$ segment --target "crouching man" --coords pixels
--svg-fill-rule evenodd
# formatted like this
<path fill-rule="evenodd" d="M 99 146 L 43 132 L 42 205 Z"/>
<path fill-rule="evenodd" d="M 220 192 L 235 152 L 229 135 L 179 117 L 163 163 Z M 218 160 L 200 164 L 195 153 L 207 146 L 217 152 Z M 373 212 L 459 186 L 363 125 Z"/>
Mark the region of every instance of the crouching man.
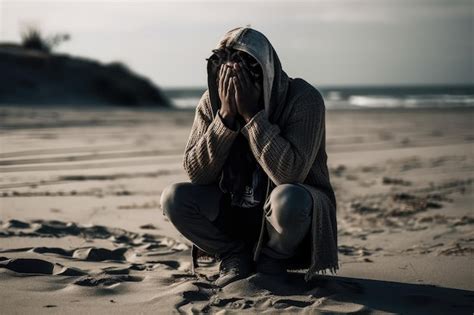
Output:
<path fill-rule="evenodd" d="M 258 272 L 283 276 L 291 268 L 309 268 L 304 277 L 307 281 L 327 269 L 334 273 L 338 270 L 336 201 L 329 177 L 325 147 L 325 108 L 323 99 L 317 89 L 302 79 L 289 77 L 283 70 L 276 52 L 267 38 L 257 30 L 247 27 L 239 27 L 227 32 L 207 60 L 208 87 L 199 101 L 190 135 L 184 153 L 183 166 L 191 181 L 170 184 L 161 194 L 161 205 L 163 212 L 181 234 L 193 243 L 193 268 L 197 266 L 197 258 L 205 253 L 220 260 L 217 284 L 221 286 Z"/>

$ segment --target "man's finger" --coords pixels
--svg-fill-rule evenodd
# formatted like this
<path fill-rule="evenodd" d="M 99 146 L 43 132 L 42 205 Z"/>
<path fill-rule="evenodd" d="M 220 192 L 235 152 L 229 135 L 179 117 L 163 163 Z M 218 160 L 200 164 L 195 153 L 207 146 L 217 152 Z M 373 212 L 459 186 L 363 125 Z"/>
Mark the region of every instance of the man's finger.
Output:
<path fill-rule="evenodd" d="M 241 86 L 247 89 L 253 87 L 250 80 L 248 76 L 248 73 L 245 67 L 243 67 L 241 63 L 238 63 L 237 65 L 237 69 L 240 75 L 239 77 L 241 84 Z"/>
<path fill-rule="evenodd" d="M 226 91 L 226 87 L 225 80 L 226 70 L 227 70 L 225 66 L 226 65 L 223 65 L 223 69 L 222 71 L 220 83 L 222 96 L 223 95 L 225 95 Z"/>
<path fill-rule="evenodd" d="M 222 65 L 220 65 L 217 72 L 217 78 L 220 78 L 221 77 L 222 69 Z"/>
<path fill-rule="evenodd" d="M 224 79 L 224 91 L 228 92 L 228 88 L 230 76 L 230 72 L 231 72 L 229 67 L 226 66 L 225 74 Z"/>
<path fill-rule="evenodd" d="M 248 72 L 244 67 L 240 67 L 242 73 L 243 81 L 246 87 L 250 88 L 253 87 L 252 80 L 251 80 Z"/>
<path fill-rule="evenodd" d="M 218 84 L 219 92 L 222 92 L 223 90 L 223 73 L 224 67 L 222 64 L 220 67 L 218 80 Z"/>
<path fill-rule="evenodd" d="M 230 78 L 229 83 L 228 95 L 230 103 L 233 105 L 235 104 L 235 100 L 234 96 L 235 92 L 235 86 L 234 82 L 232 78 Z"/>
<path fill-rule="evenodd" d="M 244 83 L 245 85 L 245 83 L 241 69 L 242 69 L 238 64 L 236 71 L 235 71 L 237 76 L 238 77 L 236 77 L 238 82 L 240 86 L 241 88 Z"/>
<path fill-rule="evenodd" d="M 235 88 L 235 94 L 234 92 L 235 102 L 235 107 L 237 111 L 238 111 L 241 116 L 242 113 L 240 112 L 244 109 L 239 107 L 239 106 L 243 105 L 240 103 L 242 99 L 242 94 L 243 92 L 241 84 L 238 78 L 236 76 L 233 80 Z"/>
<path fill-rule="evenodd" d="M 235 97 L 236 99 L 240 98 L 241 93 L 242 89 L 241 85 L 238 78 L 234 76 L 233 81 L 235 89 Z"/>

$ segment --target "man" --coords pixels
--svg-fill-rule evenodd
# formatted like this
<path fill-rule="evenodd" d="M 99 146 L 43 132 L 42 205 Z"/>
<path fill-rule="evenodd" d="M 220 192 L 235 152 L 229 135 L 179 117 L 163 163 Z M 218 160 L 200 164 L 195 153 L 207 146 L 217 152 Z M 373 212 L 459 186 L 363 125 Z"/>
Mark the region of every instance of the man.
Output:
<path fill-rule="evenodd" d="M 311 85 L 302 79 L 289 77 L 283 70 L 274 48 L 263 34 L 249 27 L 239 27 L 227 32 L 207 60 L 208 88 L 200 99 L 184 155 L 183 166 L 191 181 L 175 183 L 167 187 L 161 195 L 161 205 L 164 213 L 181 234 L 192 242 L 193 270 L 197 265 L 197 258 L 205 253 L 220 260 L 220 272 L 215 284 L 223 286 L 235 280 L 247 277 L 254 271 L 276 275 L 285 275 L 288 268 L 309 268 L 305 276 L 306 281 L 327 269 L 334 273 L 338 270 L 336 202 L 329 178 L 325 148 L 325 106 L 320 93 Z"/>

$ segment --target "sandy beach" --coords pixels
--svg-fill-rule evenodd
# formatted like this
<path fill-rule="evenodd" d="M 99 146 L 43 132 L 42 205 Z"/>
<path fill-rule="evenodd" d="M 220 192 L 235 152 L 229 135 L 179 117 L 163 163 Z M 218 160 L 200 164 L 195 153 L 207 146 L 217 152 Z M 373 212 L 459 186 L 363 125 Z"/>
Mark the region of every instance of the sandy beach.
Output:
<path fill-rule="evenodd" d="M 189 181 L 182 167 L 182 156 L 194 117 L 194 110 L 133 110 L 101 107 L 97 109 L 2 107 L 0 113 L 0 303 L 2 314 L 25 313 L 196 313 L 204 312 L 241 313 L 335 313 L 472 314 L 474 310 L 474 239 L 473 186 L 474 172 L 473 135 L 474 109 L 379 109 L 327 111 L 327 147 L 331 177 L 338 203 L 339 251 L 340 269 L 337 275 L 323 275 L 309 283 L 304 283 L 302 270 L 293 271 L 287 280 L 256 274 L 220 289 L 213 284 L 219 266 L 212 261 L 199 268 L 196 277 L 190 274 L 190 243 L 179 234 L 162 214 L 159 202 L 162 190 L 172 182 Z"/>

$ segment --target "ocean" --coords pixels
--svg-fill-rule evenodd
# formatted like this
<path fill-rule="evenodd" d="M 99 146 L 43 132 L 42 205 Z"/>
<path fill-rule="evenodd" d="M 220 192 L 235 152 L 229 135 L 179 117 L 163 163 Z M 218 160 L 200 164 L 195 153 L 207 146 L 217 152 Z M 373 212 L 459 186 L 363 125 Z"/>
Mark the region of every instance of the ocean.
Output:
<path fill-rule="evenodd" d="M 331 110 L 344 109 L 394 108 L 437 108 L 474 107 L 474 85 L 464 85 L 462 86 L 394 86 L 378 87 L 374 86 L 356 87 L 323 87 L 315 86 L 323 95 L 327 109 Z M 183 109 L 188 109 L 196 107 L 205 88 L 170 88 L 164 90 L 165 94 L 171 98 L 175 107 Z"/>

